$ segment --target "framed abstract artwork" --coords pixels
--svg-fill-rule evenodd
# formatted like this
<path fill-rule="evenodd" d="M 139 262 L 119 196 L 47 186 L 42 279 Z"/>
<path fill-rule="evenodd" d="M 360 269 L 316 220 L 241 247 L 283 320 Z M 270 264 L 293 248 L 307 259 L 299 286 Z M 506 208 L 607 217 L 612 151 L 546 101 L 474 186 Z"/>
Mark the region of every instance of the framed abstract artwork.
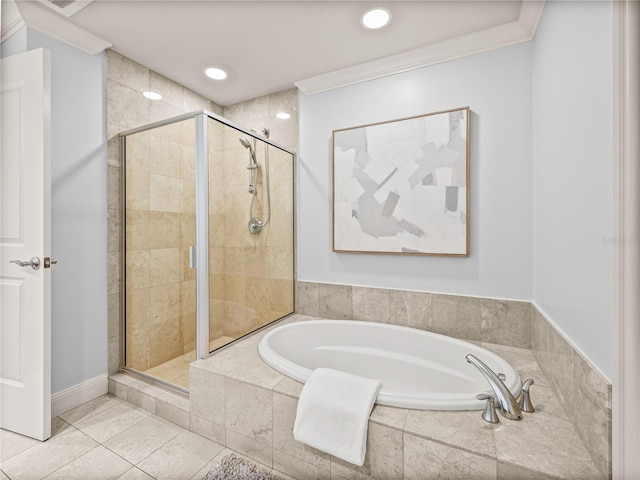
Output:
<path fill-rule="evenodd" d="M 333 251 L 337 252 L 469 256 L 469 106 L 424 115 L 333 131 Z"/>

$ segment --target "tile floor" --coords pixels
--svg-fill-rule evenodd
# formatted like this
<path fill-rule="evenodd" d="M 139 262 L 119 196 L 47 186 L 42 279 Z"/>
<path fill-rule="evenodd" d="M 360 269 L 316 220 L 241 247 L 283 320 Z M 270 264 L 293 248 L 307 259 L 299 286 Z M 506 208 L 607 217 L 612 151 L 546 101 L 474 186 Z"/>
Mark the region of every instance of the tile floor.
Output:
<path fill-rule="evenodd" d="M 105 480 L 109 479 L 132 480 L 200 480 L 212 466 L 232 451 L 224 447 L 110 395 L 104 395 L 54 418 L 52 422 L 52 437 L 44 443 L 4 430 L 0 430 L 0 480 L 29 480 L 52 479 L 65 480 Z M 265 470 L 274 472 L 286 480 L 294 479 L 263 465 Z"/>
<path fill-rule="evenodd" d="M 144 373 L 172 384 L 183 388 L 189 391 L 189 364 L 195 360 L 195 350 L 174 359 L 144 371 Z M 222 336 L 210 342 L 210 352 L 222 347 L 237 339 L 228 336 Z"/>

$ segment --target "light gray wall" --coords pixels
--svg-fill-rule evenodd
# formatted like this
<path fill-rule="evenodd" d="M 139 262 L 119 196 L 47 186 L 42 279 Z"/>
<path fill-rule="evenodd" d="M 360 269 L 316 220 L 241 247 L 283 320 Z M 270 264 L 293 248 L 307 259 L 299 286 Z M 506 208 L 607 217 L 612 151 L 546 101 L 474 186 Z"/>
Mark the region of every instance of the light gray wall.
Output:
<path fill-rule="evenodd" d="M 52 270 L 52 394 L 107 373 L 107 279 L 106 275 L 107 237 L 105 57 L 104 53 L 92 56 L 28 28 L 26 49 L 47 48 L 51 53 L 51 78 L 52 106 L 51 214 L 52 256 L 60 261 Z"/>
<path fill-rule="evenodd" d="M 319 94 L 299 97 L 300 141 L 298 168 L 298 280 L 414 290 L 521 300 L 530 300 L 532 295 L 532 126 L 531 43 L 502 49 Z M 460 258 L 332 253 L 332 130 L 449 109 L 468 105 L 471 110 L 471 175 L 470 194 L 471 233 L 470 258 Z"/>
<path fill-rule="evenodd" d="M 24 52 L 27 50 L 27 28 L 25 27 L 15 33 L 1 44 L 0 45 L 0 57 L 5 57 Z"/>
<path fill-rule="evenodd" d="M 612 378 L 611 340 L 612 272 L 611 258 L 612 206 L 612 7 L 610 2 L 547 2 L 536 35 L 533 52 L 534 172 L 534 301 L 548 317 L 608 378 Z"/>

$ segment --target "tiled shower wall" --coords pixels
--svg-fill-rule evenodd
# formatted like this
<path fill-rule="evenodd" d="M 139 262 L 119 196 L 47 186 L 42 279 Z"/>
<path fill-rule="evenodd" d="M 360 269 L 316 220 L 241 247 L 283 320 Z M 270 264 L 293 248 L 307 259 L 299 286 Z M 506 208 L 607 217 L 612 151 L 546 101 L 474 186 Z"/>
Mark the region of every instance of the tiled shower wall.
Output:
<path fill-rule="evenodd" d="M 271 221 L 258 235 L 249 234 L 251 196 L 248 192 L 248 174 L 249 152 L 238 141 L 243 134 L 224 127 L 224 163 L 219 167 L 224 169 L 223 182 L 218 187 L 223 193 L 224 210 L 223 229 L 218 229 L 218 238 L 212 238 L 212 243 L 219 245 L 218 259 L 212 259 L 212 263 L 222 262 L 224 267 L 221 277 L 217 279 L 221 298 L 213 300 L 214 308 L 223 309 L 225 321 L 222 330 L 223 335 L 235 338 L 293 312 L 294 274 L 293 255 L 293 187 L 295 162 L 291 155 L 269 146 L 269 161 L 271 208 Z M 261 135 L 268 128 L 271 140 L 292 151 L 297 151 L 297 90 L 291 89 L 225 107 L 222 115 L 229 120 Z M 256 157 L 259 167 L 256 185 L 257 191 L 253 214 L 264 221 L 267 217 L 265 145 L 257 142 Z M 277 112 L 287 112 L 292 116 L 286 120 L 276 119 Z"/>
<path fill-rule="evenodd" d="M 126 294 L 127 322 L 126 326 L 127 344 L 127 366 L 144 371 L 195 349 L 195 275 L 188 265 L 188 249 L 195 241 L 195 177 L 194 120 L 190 119 L 128 136 L 126 144 L 127 155 L 126 174 Z"/>
<path fill-rule="evenodd" d="M 109 49 L 107 53 L 107 120 L 108 142 L 108 280 L 109 320 L 109 373 L 116 373 L 119 367 L 120 323 L 120 242 L 120 191 L 121 178 L 118 133 L 130 129 L 199 109 L 205 109 L 221 114 L 222 108 L 205 98 L 129 59 Z M 151 90 L 162 94 L 162 100 L 152 101 L 142 96 L 142 92 Z M 160 222 L 159 226 L 168 227 L 170 222 Z"/>
<path fill-rule="evenodd" d="M 250 234 L 248 226 L 252 196 L 248 191 L 248 171 L 249 153 L 239 142 L 240 132 L 226 128 L 223 157 L 224 161 L 224 175 L 211 185 L 210 196 L 223 206 L 211 208 L 210 215 L 214 216 L 220 208 L 223 212 L 222 218 L 212 219 L 211 244 L 211 260 L 214 288 L 212 301 L 217 318 L 225 318 L 221 326 L 217 320 L 214 329 L 222 336 L 236 338 L 292 312 L 294 308 L 293 301 L 293 248 L 292 155 L 269 146 L 271 219 L 259 234 Z M 265 159 L 265 145 L 258 142 L 256 152 L 258 166 L 257 194 L 254 203 L 253 215 L 266 222 L 268 214 Z"/>
<path fill-rule="evenodd" d="M 119 367 L 120 323 L 120 212 L 120 166 L 118 133 L 127 130 L 196 110 L 204 109 L 223 116 L 246 128 L 251 128 L 260 134 L 263 128 L 269 128 L 274 141 L 294 151 L 297 147 L 297 95 L 294 89 L 261 97 L 224 108 L 180 85 L 113 51 L 107 51 L 107 100 L 108 160 L 108 225 L 109 373 L 116 373 Z M 246 296 L 248 289 L 257 288 L 261 294 L 249 300 L 256 303 L 263 300 L 266 292 L 280 300 L 265 302 L 270 312 L 281 312 L 289 294 L 283 291 L 286 271 L 292 270 L 292 257 L 286 250 L 274 248 L 275 235 L 264 235 L 259 238 L 276 254 L 274 279 L 266 283 L 263 276 L 249 274 L 233 285 L 233 278 L 241 267 L 248 274 L 247 265 L 261 266 L 260 262 L 238 262 L 237 248 L 253 248 L 253 244 L 240 246 L 228 240 L 225 219 L 238 217 L 246 230 L 248 206 L 224 201 L 225 196 L 230 193 L 226 186 L 227 182 L 218 170 L 212 178 L 213 183 L 220 182 L 221 189 L 211 191 L 222 193 L 220 202 L 212 202 L 212 245 L 219 247 L 212 249 L 213 268 L 212 275 L 212 335 L 226 334 L 223 326 L 227 322 L 218 322 L 227 312 L 227 304 L 237 302 L 224 299 L 227 293 L 239 299 L 238 295 Z M 182 349 L 187 350 L 195 337 L 194 325 L 189 320 L 191 314 L 190 273 L 185 271 L 180 290 Z M 237 154 L 238 164 L 233 163 L 238 182 L 246 182 L 247 152 L 238 143 L 236 131 L 230 139 Z M 273 157 L 273 189 L 292 197 L 290 173 L 278 173 L 278 159 Z M 285 206 L 276 193 L 273 211 L 279 210 L 286 215 L 293 214 L 292 206 Z M 164 98 L 159 101 L 148 100 L 140 94 L 150 90 L 161 93 Z M 181 230 L 180 250 L 184 251 L 184 243 L 193 244 L 183 233 L 192 231 L 182 223 Z M 275 113 L 285 111 L 291 114 L 290 120 L 276 120 Z M 172 222 L 158 222 L 158 227 L 170 229 Z M 286 235 L 292 228 L 278 229 L 279 234 Z M 225 266 L 231 267 L 230 278 L 226 278 Z M 249 195 L 245 193 L 240 197 L 245 204 Z M 229 311 L 240 310 L 231 305 Z M 169 140 L 176 139 L 169 131 Z M 289 261 L 282 262 L 285 253 Z"/>

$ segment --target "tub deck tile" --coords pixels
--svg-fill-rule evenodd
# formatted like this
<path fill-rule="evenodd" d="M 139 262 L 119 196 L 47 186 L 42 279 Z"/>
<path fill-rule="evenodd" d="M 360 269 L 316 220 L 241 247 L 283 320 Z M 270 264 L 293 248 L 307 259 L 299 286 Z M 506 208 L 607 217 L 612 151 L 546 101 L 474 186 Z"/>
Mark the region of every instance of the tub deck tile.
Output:
<path fill-rule="evenodd" d="M 603 479 L 571 423 L 560 419 L 533 413 L 524 417 L 520 422 L 503 422 L 501 427 L 495 427 L 495 442 L 498 461 L 528 468 L 545 474 L 567 479 Z"/>
<path fill-rule="evenodd" d="M 496 459 L 496 451 L 494 433 L 494 427 L 481 418 L 481 411 L 433 411 L 409 410 L 404 428 L 404 432 L 435 441 L 476 454 L 482 455 Z"/>
<path fill-rule="evenodd" d="M 497 461 L 448 446 L 420 437 L 405 433 L 404 438 L 404 480 L 418 480 L 432 478 L 487 480 L 495 480 L 497 476 Z"/>
<path fill-rule="evenodd" d="M 540 367 L 530 349 L 474 342 L 504 357 L 523 377 L 536 380 L 530 394 L 537 412 L 525 415 L 523 421 L 513 421 L 500 417 L 500 423 L 492 426 L 482 420 L 480 411 L 421 411 L 375 405 L 370 419 L 367 458 L 363 467 L 355 467 L 332 457 L 329 469 L 321 454 L 295 441 L 292 436 L 292 425 L 297 403 L 303 384 L 286 377 L 265 364 L 256 351 L 265 330 L 229 347 L 206 360 L 200 360 L 192 364 L 192 381 L 194 371 L 223 379 L 224 388 L 209 388 L 208 394 L 201 398 L 192 388 L 191 413 L 210 422 L 217 418 L 216 425 L 226 429 L 226 445 L 299 480 L 310 478 L 334 479 L 395 478 L 415 479 L 442 476 L 449 478 L 529 478 L 540 480 L 559 478 L 601 479 L 599 472 Z M 200 400 L 209 403 L 221 395 L 218 407 L 201 412 L 193 411 Z M 300 315 L 292 315 L 286 323 L 313 319 Z M 249 399 L 253 392 L 262 399 Z M 235 394 L 229 394 L 229 384 Z"/>

